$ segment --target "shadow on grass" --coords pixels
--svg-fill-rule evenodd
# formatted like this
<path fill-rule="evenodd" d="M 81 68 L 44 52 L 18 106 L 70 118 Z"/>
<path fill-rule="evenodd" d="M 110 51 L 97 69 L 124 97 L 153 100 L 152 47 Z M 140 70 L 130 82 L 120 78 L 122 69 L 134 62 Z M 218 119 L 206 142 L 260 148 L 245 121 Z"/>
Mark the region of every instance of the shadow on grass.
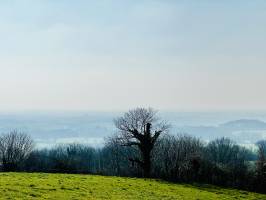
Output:
<path fill-rule="evenodd" d="M 240 190 L 232 188 L 228 188 L 216 186 L 207 184 L 202 184 L 195 183 L 191 184 L 183 184 L 185 187 L 194 188 L 196 189 L 205 191 L 217 194 L 222 194 L 229 195 L 233 197 L 233 196 L 244 197 L 250 194 L 248 193 L 250 192 L 246 191 Z"/>
<path fill-rule="evenodd" d="M 240 190 L 235 188 L 231 188 L 219 186 L 212 185 L 208 184 L 198 183 L 185 183 L 179 182 L 173 183 L 175 182 L 170 182 L 158 179 L 149 179 L 151 180 L 162 183 L 170 185 L 176 185 L 174 184 L 180 185 L 186 188 L 193 188 L 198 190 L 203 191 L 214 193 L 220 195 L 224 194 L 225 195 L 229 195 L 229 196 L 238 198 L 238 197 L 242 198 L 249 195 L 251 193 L 250 191 Z M 147 180 L 149 180 L 148 178 Z"/>

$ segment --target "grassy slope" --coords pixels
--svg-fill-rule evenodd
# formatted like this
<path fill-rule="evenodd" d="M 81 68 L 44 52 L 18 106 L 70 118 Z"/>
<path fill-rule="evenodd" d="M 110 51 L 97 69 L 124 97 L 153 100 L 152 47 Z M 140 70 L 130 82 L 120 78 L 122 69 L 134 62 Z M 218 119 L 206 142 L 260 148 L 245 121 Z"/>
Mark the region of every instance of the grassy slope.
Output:
<path fill-rule="evenodd" d="M 0 173 L 0 199 L 113 199 L 115 200 L 122 199 L 185 199 L 189 200 L 196 199 L 203 199 L 201 200 L 213 199 L 266 199 L 266 195 L 259 194 L 236 190 L 223 189 L 215 187 L 207 186 L 197 187 L 189 185 L 174 184 L 153 180 L 149 180 L 129 178 L 109 177 L 102 176 L 82 175 L 47 174 L 35 173 Z"/>

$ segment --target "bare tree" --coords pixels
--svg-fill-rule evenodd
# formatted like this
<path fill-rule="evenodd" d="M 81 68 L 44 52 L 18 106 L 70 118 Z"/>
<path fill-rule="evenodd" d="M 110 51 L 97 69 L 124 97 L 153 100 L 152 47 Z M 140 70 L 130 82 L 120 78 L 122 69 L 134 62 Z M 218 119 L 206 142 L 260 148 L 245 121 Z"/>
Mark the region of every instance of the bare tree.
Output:
<path fill-rule="evenodd" d="M 2 166 L 4 171 L 9 171 L 18 170 L 19 164 L 23 164 L 21 163 L 26 159 L 33 149 L 33 141 L 29 135 L 22 133 L 18 133 L 17 131 L 13 131 L 9 133 L 1 136 L 0 137 L 0 157 Z"/>
<path fill-rule="evenodd" d="M 233 141 L 228 138 L 223 137 L 212 141 L 208 144 L 206 148 L 207 152 L 207 155 L 212 162 L 216 164 L 232 164 L 236 161 L 238 153 L 239 153 L 239 146 Z"/>
<path fill-rule="evenodd" d="M 258 148 L 258 165 L 261 167 L 259 168 L 263 168 L 263 166 L 266 167 L 266 140 L 262 140 L 260 141 L 259 141 L 256 143 Z"/>
<path fill-rule="evenodd" d="M 103 153 L 101 154 L 104 164 L 103 163 L 104 167 L 103 172 L 108 174 L 109 175 L 131 176 L 137 172 L 138 170 L 130 165 L 131 163 L 129 160 L 130 157 L 135 157 L 134 153 L 134 149 L 130 147 L 121 146 L 119 140 L 118 142 L 118 137 L 110 137 L 106 139 L 106 142 L 104 147 L 101 152 Z"/>
<path fill-rule="evenodd" d="M 129 158 L 131 162 L 136 163 L 142 168 L 144 177 L 149 177 L 151 169 L 151 158 L 152 154 L 151 153 L 157 140 L 161 134 L 165 133 L 169 129 L 169 125 L 165 122 L 160 120 L 156 117 L 157 112 L 151 108 L 146 109 L 144 108 L 136 108 L 125 113 L 123 117 L 120 117 L 114 120 L 115 126 L 119 131 L 118 140 L 121 145 L 126 146 L 134 146 L 138 148 L 140 152 L 140 157 Z"/>
<path fill-rule="evenodd" d="M 199 171 L 200 165 L 200 160 L 202 155 L 203 147 L 203 143 L 198 139 L 194 137 L 187 135 L 182 135 L 180 134 L 175 136 L 170 135 L 166 135 L 160 139 L 160 142 L 158 142 L 153 153 L 155 154 L 154 159 L 155 157 L 155 169 L 157 173 L 161 176 L 170 180 L 187 181 L 192 180 L 196 180 Z"/>
<path fill-rule="evenodd" d="M 266 140 L 260 140 L 262 141 L 258 141 L 256 144 L 258 148 L 258 152 L 257 169 L 257 180 L 259 184 L 258 183 L 259 190 L 263 191 L 264 189 L 265 191 L 266 183 Z"/>

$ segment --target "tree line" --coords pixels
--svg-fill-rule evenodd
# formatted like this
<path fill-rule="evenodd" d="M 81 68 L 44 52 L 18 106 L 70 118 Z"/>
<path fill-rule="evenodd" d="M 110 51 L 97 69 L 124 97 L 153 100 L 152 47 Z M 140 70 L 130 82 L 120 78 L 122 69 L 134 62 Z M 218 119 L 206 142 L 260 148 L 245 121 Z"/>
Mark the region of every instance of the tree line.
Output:
<path fill-rule="evenodd" d="M 157 112 L 152 109 L 138 108 L 129 111 L 122 116 L 114 120 L 114 124 L 118 130 L 116 134 L 106 139 L 104 146 L 100 148 L 93 148 L 87 145 L 79 144 L 61 144 L 48 149 L 38 149 L 34 148 L 34 142 L 29 135 L 15 131 L 0 136 L 0 163 L 2 171 L 15 171 L 38 172 L 61 173 L 74 173 L 95 174 L 120 176 L 155 178 L 176 182 L 197 183 L 205 183 L 248 190 L 265 193 L 266 183 L 266 140 L 262 140 L 256 143 L 257 149 L 254 151 L 242 146 L 227 138 L 220 138 L 209 142 L 205 142 L 195 137 L 187 135 L 173 135 L 167 134 L 170 126 L 167 122 L 160 120 L 157 116 Z"/>

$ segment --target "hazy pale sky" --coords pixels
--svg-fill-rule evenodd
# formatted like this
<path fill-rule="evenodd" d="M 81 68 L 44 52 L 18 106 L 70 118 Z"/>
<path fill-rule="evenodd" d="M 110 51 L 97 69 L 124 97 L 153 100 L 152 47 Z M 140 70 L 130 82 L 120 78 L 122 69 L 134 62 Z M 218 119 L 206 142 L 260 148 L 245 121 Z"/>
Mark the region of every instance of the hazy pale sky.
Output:
<path fill-rule="evenodd" d="M 266 109 L 266 1 L 260 0 L 210 1 L 146 0 L 109 0 L 96 1 L 82 0 L 71 1 L 61 0 L 9 0 L 0 2 L 0 110 L 122 110 L 138 106 L 150 106 L 158 109 L 169 110 L 212 110 L 235 109 Z"/>

